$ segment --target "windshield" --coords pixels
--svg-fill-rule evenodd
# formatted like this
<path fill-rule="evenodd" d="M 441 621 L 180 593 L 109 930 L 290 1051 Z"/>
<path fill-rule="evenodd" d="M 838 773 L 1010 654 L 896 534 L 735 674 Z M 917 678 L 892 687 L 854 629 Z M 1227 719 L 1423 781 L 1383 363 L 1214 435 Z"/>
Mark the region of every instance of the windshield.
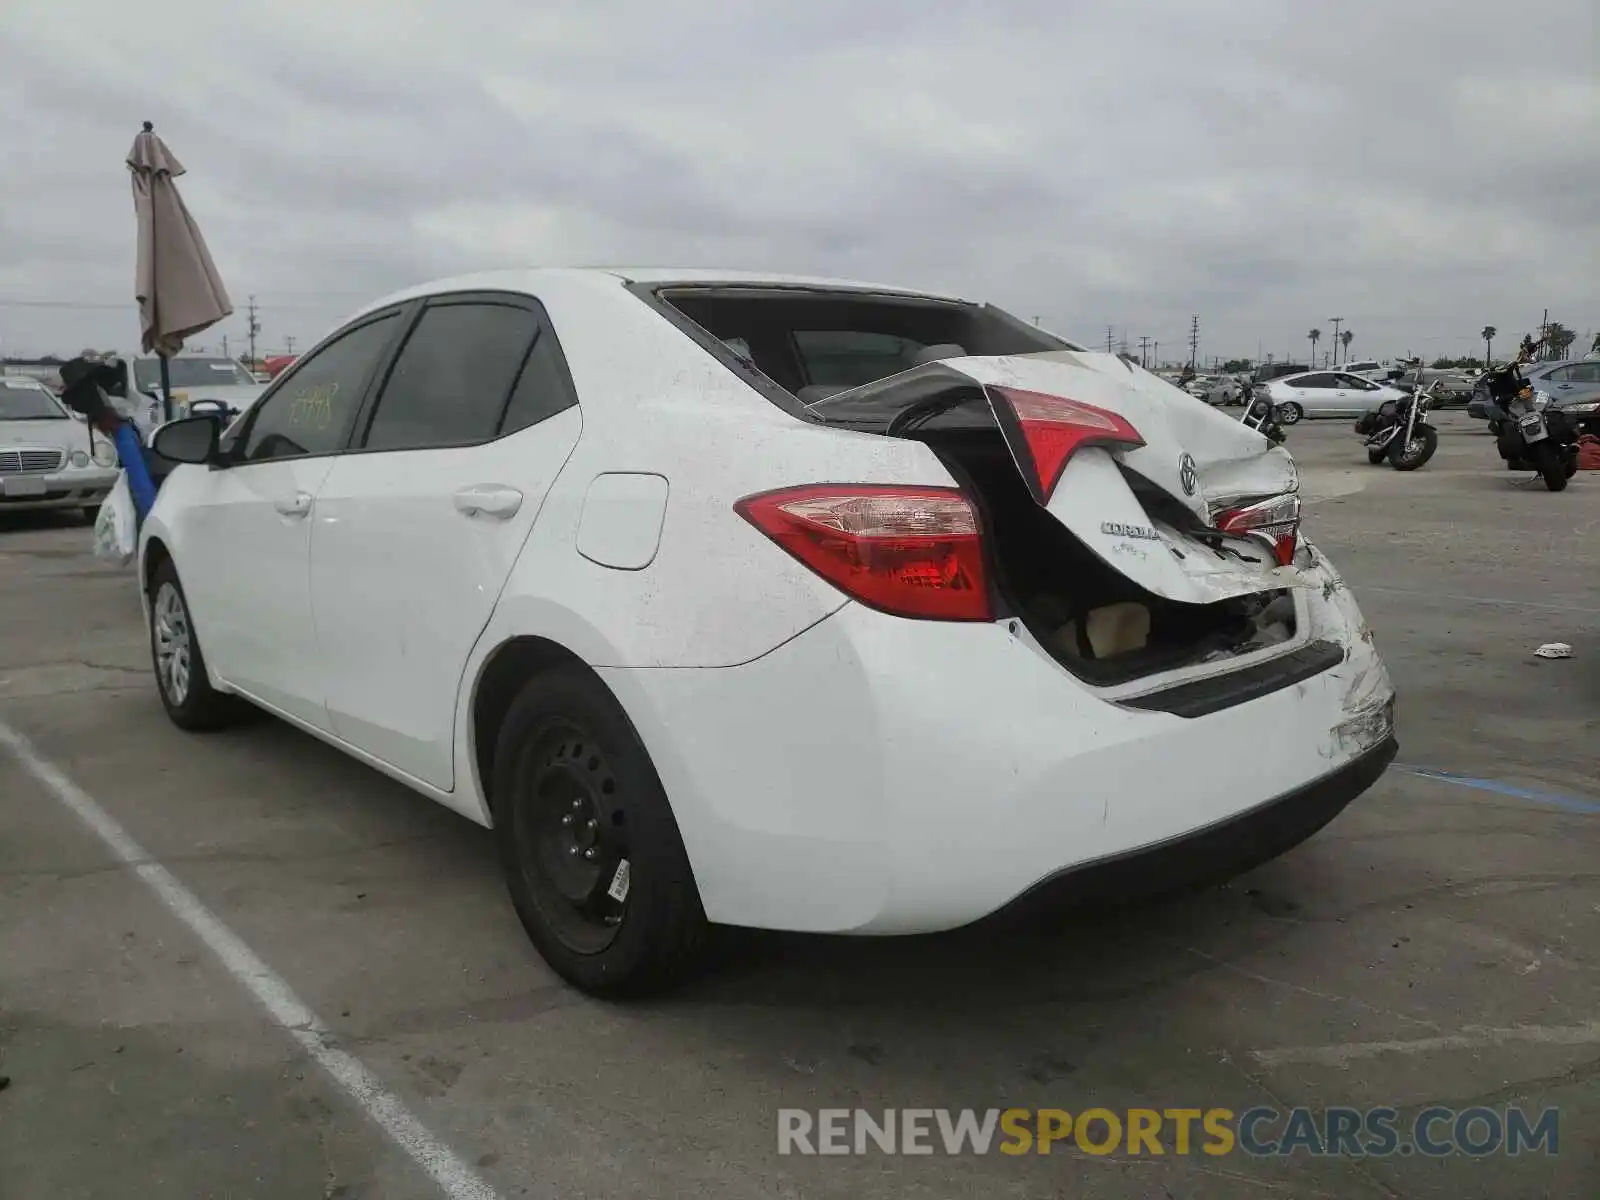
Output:
<path fill-rule="evenodd" d="M 69 419 L 67 414 L 47 390 L 32 383 L 24 383 L 8 380 L 0 380 L 0 420 Z"/>
<path fill-rule="evenodd" d="M 169 379 L 174 389 L 210 386 L 256 386 L 256 381 L 242 366 L 230 359 L 219 357 L 185 356 L 169 360 Z M 160 387 L 160 363 L 157 358 L 137 360 L 134 365 L 135 385 L 141 392 Z"/>

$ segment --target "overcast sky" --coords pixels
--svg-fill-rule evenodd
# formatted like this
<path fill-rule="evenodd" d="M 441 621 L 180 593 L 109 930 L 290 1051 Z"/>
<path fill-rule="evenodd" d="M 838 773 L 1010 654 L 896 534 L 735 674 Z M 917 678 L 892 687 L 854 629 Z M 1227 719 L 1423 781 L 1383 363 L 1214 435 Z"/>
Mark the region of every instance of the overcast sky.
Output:
<path fill-rule="evenodd" d="M 4 0 L 0 23 L 0 347 L 7 353 L 134 347 L 133 218 L 124 158 L 141 119 L 149 119 L 190 171 L 180 182 L 240 312 L 198 344 L 242 346 L 246 297 L 258 296 L 264 350 L 308 344 L 360 303 L 411 282 L 489 266 L 654 263 L 832 274 L 953 291 L 990 300 L 1069 336 L 1103 344 L 1106 327 L 1159 339 L 1163 358 L 1176 359 L 1191 313 L 1201 314 L 1201 355 L 1305 354 L 1307 329 L 1344 316 L 1357 355 L 1469 353 L 1486 322 L 1510 339 L 1536 326 L 1543 308 L 1584 335 L 1600 326 L 1600 42 L 1594 0 L 1462 0 L 1447 6 L 1377 0 L 1190 3 L 874 0 L 588 0 L 279 0 L 243 7 L 215 0 Z"/>

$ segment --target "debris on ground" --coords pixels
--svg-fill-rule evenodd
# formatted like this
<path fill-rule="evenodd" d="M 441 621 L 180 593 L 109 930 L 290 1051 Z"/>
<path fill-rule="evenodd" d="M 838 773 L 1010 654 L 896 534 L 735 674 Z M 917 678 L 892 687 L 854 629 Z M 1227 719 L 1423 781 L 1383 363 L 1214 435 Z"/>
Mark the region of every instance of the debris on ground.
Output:
<path fill-rule="evenodd" d="M 1572 648 L 1568 643 L 1552 642 L 1540 646 L 1535 652 L 1538 657 L 1550 659 L 1568 658 L 1572 657 Z"/>

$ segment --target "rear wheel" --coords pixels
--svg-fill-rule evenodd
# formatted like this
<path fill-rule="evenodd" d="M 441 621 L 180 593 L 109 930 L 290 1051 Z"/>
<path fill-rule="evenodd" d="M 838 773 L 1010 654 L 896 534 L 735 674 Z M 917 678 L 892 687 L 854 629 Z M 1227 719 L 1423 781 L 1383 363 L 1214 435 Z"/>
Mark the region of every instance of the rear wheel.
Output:
<path fill-rule="evenodd" d="M 1438 435 L 1434 429 L 1425 425 L 1420 425 L 1413 430 L 1410 439 L 1395 438 L 1388 451 L 1390 461 L 1396 470 L 1407 471 L 1418 469 L 1429 461 L 1437 449 Z"/>
<path fill-rule="evenodd" d="M 1556 447 L 1545 441 L 1534 447 L 1534 462 L 1549 491 L 1558 492 L 1567 487 L 1568 477 L 1562 455 Z"/>
<path fill-rule="evenodd" d="M 150 629 L 152 660 L 162 703 L 174 724 L 183 729 L 196 732 L 219 729 L 233 722 L 244 708 L 240 700 L 213 688 L 176 569 L 170 559 L 158 565 L 150 582 Z"/>
<path fill-rule="evenodd" d="M 1379 465 L 1385 461 L 1389 452 L 1387 447 L 1383 448 L 1369 448 L 1367 451 L 1367 457 L 1370 464 L 1375 465 Z"/>
<path fill-rule="evenodd" d="M 1304 410 L 1297 402 L 1288 402 L 1276 407 L 1276 418 L 1281 424 L 1292 425 L 1299 423 L 1304 418 Z"/>
<path fill-rule="evenodd" d="M 560 667 L 533 677 L 513 704 L 498 734 L 491 795 L 502 863 L 515 909 L 534 946 L 557 973 L 581 990 L 601 996 L 635 996 L 667 989 L 694 964 L 705 923 L 697 888 L 670 805 L 648 755 L 620 706 L 604 685 L 580 667 Z"/>

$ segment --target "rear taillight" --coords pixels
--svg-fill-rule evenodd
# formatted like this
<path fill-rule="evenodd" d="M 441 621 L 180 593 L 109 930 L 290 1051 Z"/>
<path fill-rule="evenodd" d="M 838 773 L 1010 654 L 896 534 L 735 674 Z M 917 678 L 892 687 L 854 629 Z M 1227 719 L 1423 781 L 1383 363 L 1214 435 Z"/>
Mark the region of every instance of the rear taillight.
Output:
<path fill-rule="evenodd" d="M 1263 541 L 1271 548 L 1277 565 L 1286 566 L 1292 562 L 1296 549 L 1301 507 L 1298 495 L 1290 493 L 1251 504 L 1222 511 L 1215 515 L 1214 524 L 1219 531 L 1240 536 L 1253 536 Z"/>
<path fill-rule="evenodd" d="M 993 386 L 987 388 L 996 417 L 1008 439 L 1037 501 L 1046 503 L 1072 454 L 1087 444 L 1139 448 L 1146 442 L 1126 419 L 1113 412 L 1069 398 L 1014 388 Z M 1021 452 L 1011 434 L 1013 425 L 1020 436 Z"/>
<path fill-rule="evenodd" d="M 918 486 L 825 484 L 787 488 L 747 497 L 736 503 L 736 510 L 793 557 L 861 603 L 888 613 L 913 618 L 979 621 L 992 621 L 977 514 L 959 490 Z"/>

